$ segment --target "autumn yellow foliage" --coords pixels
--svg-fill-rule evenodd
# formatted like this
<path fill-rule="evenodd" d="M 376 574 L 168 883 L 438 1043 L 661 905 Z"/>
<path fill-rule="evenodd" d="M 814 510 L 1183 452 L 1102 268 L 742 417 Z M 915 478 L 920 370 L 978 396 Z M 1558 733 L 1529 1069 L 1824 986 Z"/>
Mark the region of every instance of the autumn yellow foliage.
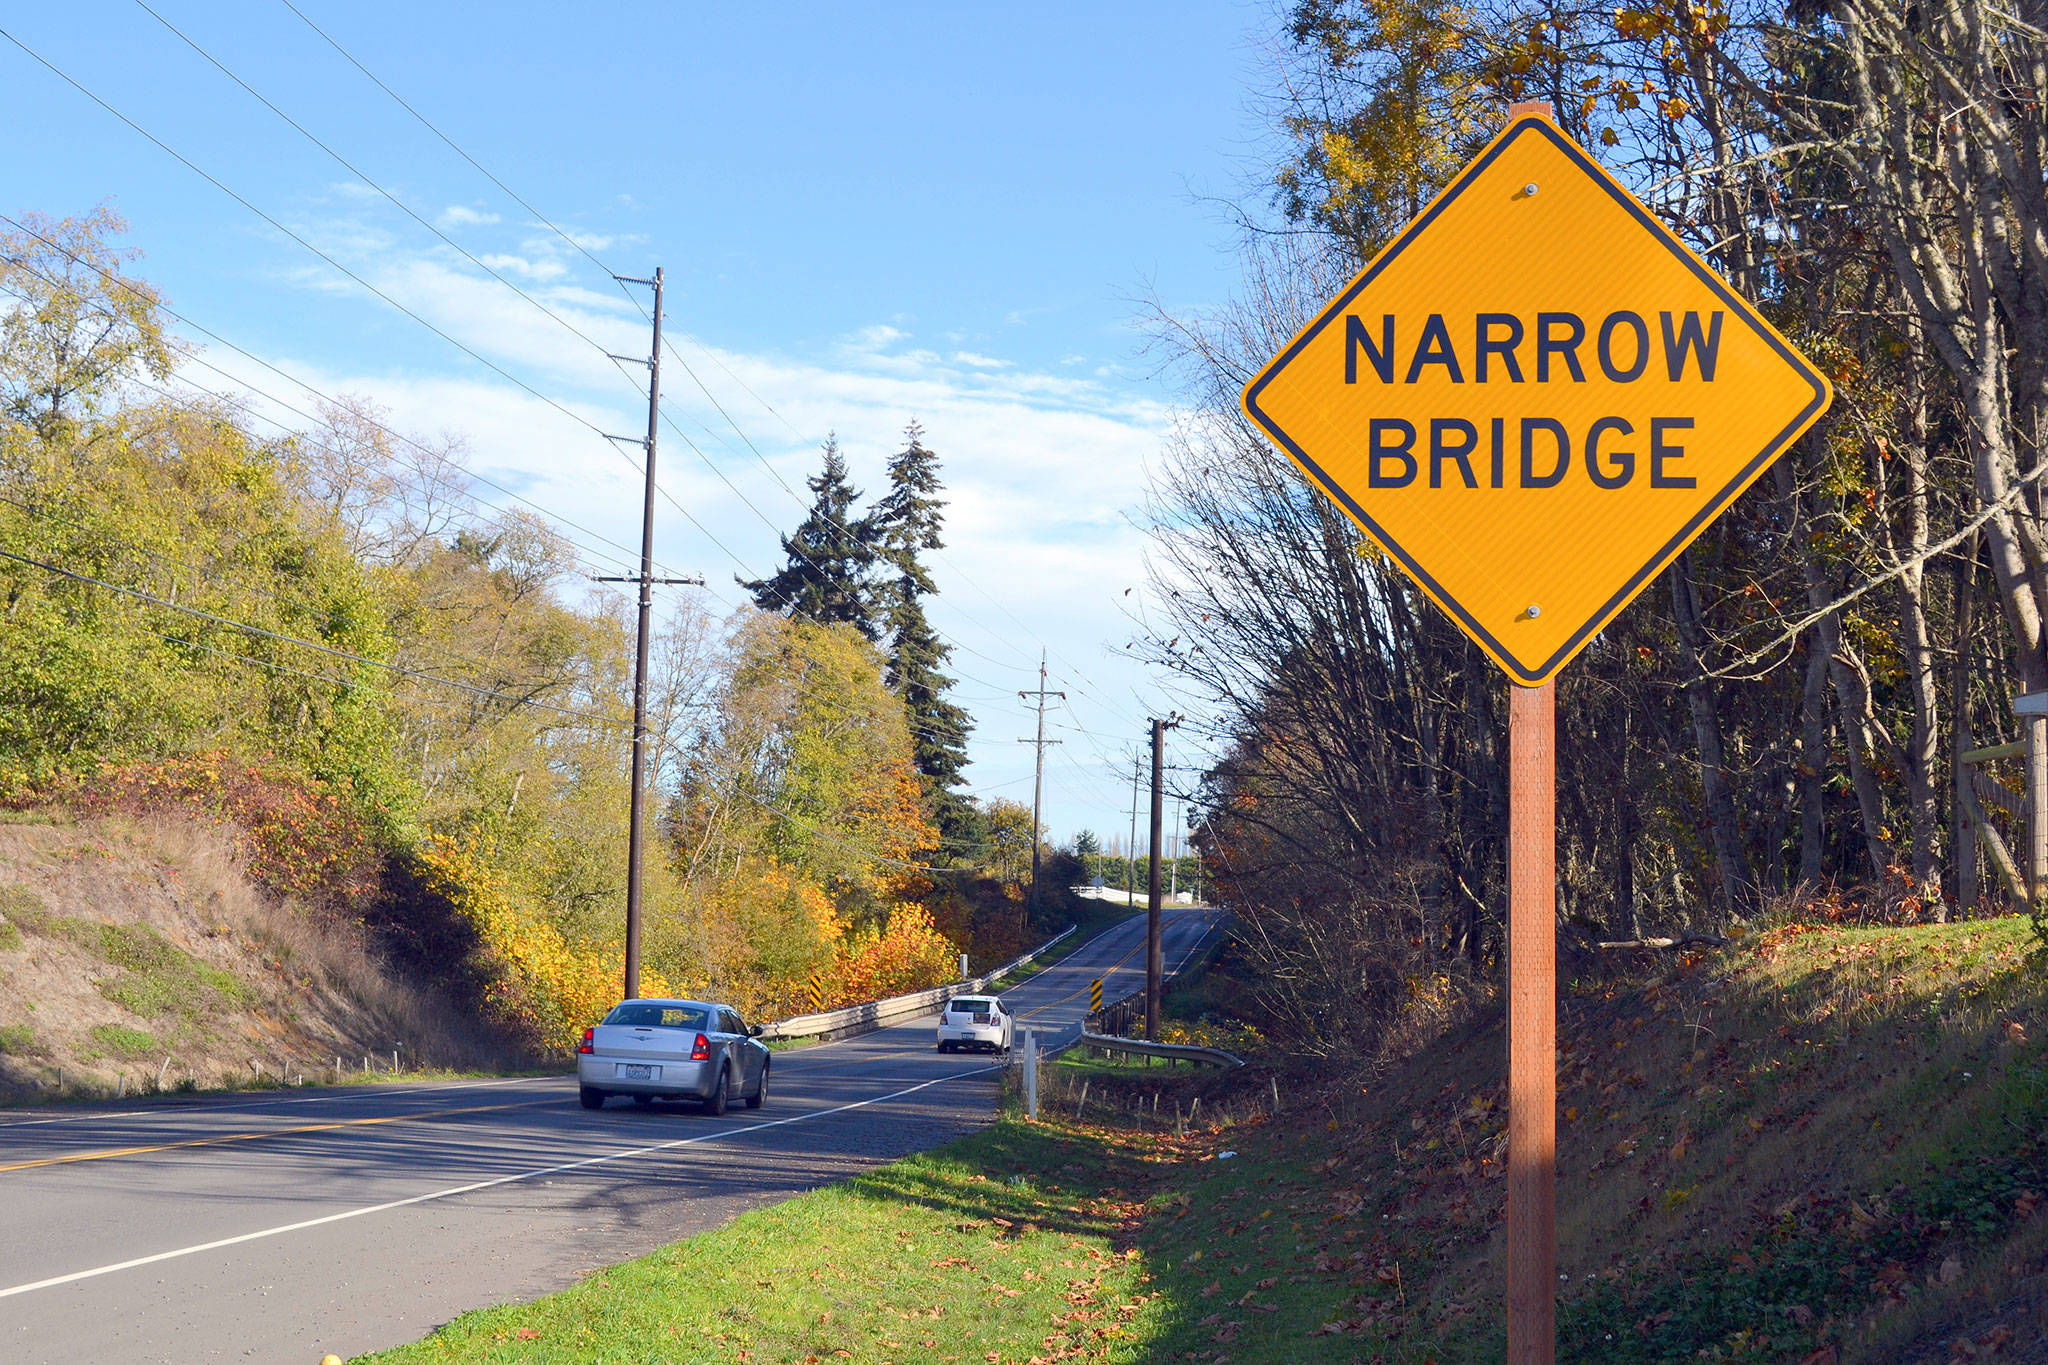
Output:
<path fill-rule="evenodd" d="M 832 966 L 831 983 L 836 1003 L 849 1003 L 876 999 L 935 986 L 956 978 L 957 948 L 938 929 L 927 910 L 917 903 L 895 906 L 884 927 L 867 929 L 842 944 Z"/>
<path fill-rule="evenodd" d="M 480 944 L 475 967 L 483 974 L 485 1002 L 495 1018 L 545 1052 L 573 1050 L 583 1028 L 600 1018 L 620 999 L 624 955 L 613 948 L 592 949 L 572 945 L 548 919 L 521 906 L 475 844 L 438 835 L 430 837 L 417 856 L 417 871 L 425 888 L 443 899 L 475 930 Z M 672 995 L 678 993 L 660 973 L 643 964 L 640 988 L 648 995 Z"/>

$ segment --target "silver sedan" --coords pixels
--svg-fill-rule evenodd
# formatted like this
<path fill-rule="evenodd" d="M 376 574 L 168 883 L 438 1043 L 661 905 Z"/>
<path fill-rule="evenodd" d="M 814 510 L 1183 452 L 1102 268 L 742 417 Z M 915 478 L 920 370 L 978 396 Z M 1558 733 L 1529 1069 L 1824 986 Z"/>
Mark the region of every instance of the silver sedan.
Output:
<path fill-rule="evenodd" d="M 758 1039 L 760 1027 L 749 1028 L 732 1008 L 707 1002 L 644 998 L 622 1001 L 598 1024 L 585 1030 L 577 1058 L 580 1102 L 585 1109 L 599 1109 L 610 1095 L 629 1095 L 643 1107 L 658 1099 L 691 1099 L 711 1114 L 723 1114 L 730 1100 L 739 1099 L 749 1108 L 759 1108 L 767 1098 L 771 1053 Z"/>

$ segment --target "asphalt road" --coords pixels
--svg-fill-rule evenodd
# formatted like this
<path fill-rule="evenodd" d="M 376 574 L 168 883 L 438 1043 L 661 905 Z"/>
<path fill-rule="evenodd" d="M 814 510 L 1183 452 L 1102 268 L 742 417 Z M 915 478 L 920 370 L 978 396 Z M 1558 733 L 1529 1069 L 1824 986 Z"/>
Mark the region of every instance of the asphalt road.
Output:
<path fill-rule="evenodd" d="M 934 1052 L 930 1017 L 851 1040 L 776 1054 L 767 1106 L 711 1118 L 681 1105 L 578 1107 L 573 1077 L 358 1087 L 177 1099 L 116 1108 L 9 1111 L 0 1120 L 0 1353 L 5 1362 L 316 1361 L 415 1340 L 465 1309 L 531 1297 L 569 1285 L 590 1271 L 721 1224 L 735 1215 L 965 1134 L 991 1117 L 999 1066 L 987 1058 Z M 1105 975 L 1108 999 L 1143 984 L 1142 915 L 1109 930 L 1005 996 L 1022 1023 L 1048 1029 L 1055 1043 L 1078 1032 L 1092 978 Z M 1208 910 L 1166 911 L 1166 963 L 1180 962 L 1209 930 Z"/>

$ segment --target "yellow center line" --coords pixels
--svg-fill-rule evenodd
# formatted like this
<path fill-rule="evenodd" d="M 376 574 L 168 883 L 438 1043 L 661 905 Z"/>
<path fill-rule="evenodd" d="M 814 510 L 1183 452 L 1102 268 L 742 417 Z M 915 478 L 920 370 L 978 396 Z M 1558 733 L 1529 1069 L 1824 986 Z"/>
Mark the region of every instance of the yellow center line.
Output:
<path fill-rule="evenodd" d="M 1084 993 L 1092 984 L 1092 978 L 1088 983 L 1053 1000 L 1026 1010 L 1018 1018 L 1031 1018 Z M 1142 938 L 1134 947 L 1101 972 L 1100 979 L 1106 982 L 1133 957 L 1144 951 L 1149 944 Z M 1206 917 L 1203 922 L 1203 937 L 1208 932 L 1208 925 Z"/>
<path fill-rule="evenodd" d="M 43 1158 L 0 1166 L 0 1174 L 57 1165 L 124 1157 L 180 1149 L 394 1123 L 542 1105 L 558 1101 L 546 1100 L 456 1108 L 337 1121 L 278 1129 L 229 1134 L 157 1144 L 98 1150 Z"/>

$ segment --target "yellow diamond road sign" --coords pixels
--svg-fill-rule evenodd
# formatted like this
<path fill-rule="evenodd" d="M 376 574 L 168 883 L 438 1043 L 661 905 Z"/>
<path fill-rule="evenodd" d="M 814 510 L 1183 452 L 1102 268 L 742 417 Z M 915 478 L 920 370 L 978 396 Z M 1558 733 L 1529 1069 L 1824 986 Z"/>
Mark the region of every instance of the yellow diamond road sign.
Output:
<path fill-rule="evenodd" d="M 1560 669 L 1824 411 L 1832 396 L 1825 377 L 1549 118 L 1525 114 L 1510 125 L 1264 369 L 1243 393 L 1244 411 L 1517 682 L 1538 685 Z"/>

